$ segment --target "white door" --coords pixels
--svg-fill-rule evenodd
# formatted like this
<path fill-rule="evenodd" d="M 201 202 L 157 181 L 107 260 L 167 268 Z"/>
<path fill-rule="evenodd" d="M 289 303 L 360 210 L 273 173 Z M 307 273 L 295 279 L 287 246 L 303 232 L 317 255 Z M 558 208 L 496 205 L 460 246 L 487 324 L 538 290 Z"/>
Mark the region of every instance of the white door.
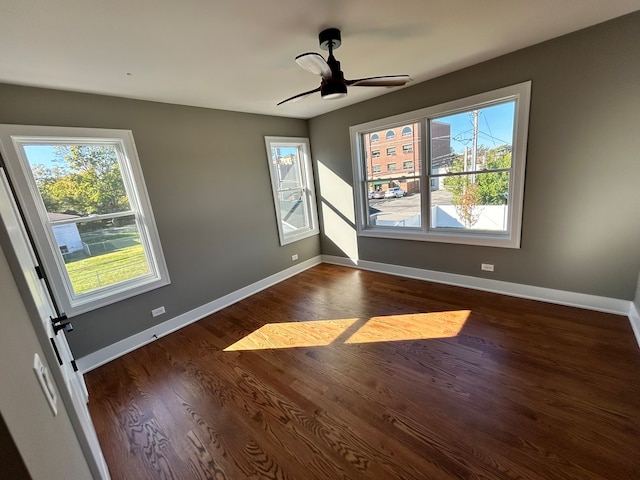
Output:
<path fill-rule="evenodd" d="M 91 458 L 86 458 L 89 464 L 101 480 L 106 480 L 110 478 L 108 471 L 87 406 L 88 395 L 82 374 L 75 367 L 75 363 L 65 335 L 65 329 L 72 328 L 63 321 L 56 322 L 60 329 L 55 328 L 52 320 L 58 317 L 57 313 L 45 282 L 38 273 L 39 269 L 37 259 L 21 218 L 18 208 L 11 192 L 4 168 L 0 167 L 0 219 L 4 224 L 19 263 L 21 272 L 25 280 L 38 311 L 39 318 L 58 360 L 59 365 L 50 365 L 51 368 L 59 367 L 64 379 L 64 385 L 57 385 L 58 389 L 65 388 L 68 392 L 71 399 L 71 405 L 65 405 L 68 410 L 73 410 L 78 420 L 80 431 L 76 427 L 76 433 L 83 444 L 88 446 L 89 452 L 85 451 L 85 455 L 89 454 Z"/>

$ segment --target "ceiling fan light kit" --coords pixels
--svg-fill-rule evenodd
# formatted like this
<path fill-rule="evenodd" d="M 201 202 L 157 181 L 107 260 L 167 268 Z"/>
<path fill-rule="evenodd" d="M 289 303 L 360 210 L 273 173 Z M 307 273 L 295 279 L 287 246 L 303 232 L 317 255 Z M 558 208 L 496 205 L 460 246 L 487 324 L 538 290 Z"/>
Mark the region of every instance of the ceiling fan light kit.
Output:
<path fill-rule="evenodd" d="M 313 74 L 321 76 L 321 84 L 318 88 L 292 96 L 278 103 L 278 105 L 299 100 L 319 91 L 323 99 L 337 99 L 347 96 L 347 86 L 372 86 L 395 87 L 404 85 L 412 79 L 407 75 L 395 75 L 370 77 L 351 80 L 345 79 L 338 60 L 333 56 L 333 51 L 341 46 L 341 34 L 338 28 L 329 28 L 320 32 L 319 37 L 320 49 L 330 52 L 326 60 L 320 55 L 314 52 L 301 54 L 295 59 L 299 66 Z"/>
<path fill-rule="evenodd" d="M 345 97 L 347 94 L 347 88 L 345 82 L 330 82 L 324 83 L 324 81 L 320 88 L 321 97 L 324 99 L 336 99 Z"/>

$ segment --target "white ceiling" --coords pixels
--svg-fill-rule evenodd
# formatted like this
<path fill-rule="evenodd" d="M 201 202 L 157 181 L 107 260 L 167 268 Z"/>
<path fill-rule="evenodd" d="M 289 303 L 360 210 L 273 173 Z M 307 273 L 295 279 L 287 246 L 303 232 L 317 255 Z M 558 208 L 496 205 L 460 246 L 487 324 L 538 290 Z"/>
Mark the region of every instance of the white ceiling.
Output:
<path fill-rule="evenodd" d="M 317 34 L 327 26 L 342 29 L 342 46 L 334 53 L 348 79 L 379 75 L 408 74 L 419 82 L 640 9 L 640 0 L 128 0 L 1 0 L 0 5 L 0 82 L 85 92 L 220 109 L 301 118 L 309 118 L 389 92 L 383 87 L 351 87 L 347 98 L 323 101 L 318 94 L 284 106 L 275 106 L 281 100 L 319 86 L 319 78 L 303 70 L 293 61 L 297 54 L 313 51 L 326 55 L 319 48 Z"/>

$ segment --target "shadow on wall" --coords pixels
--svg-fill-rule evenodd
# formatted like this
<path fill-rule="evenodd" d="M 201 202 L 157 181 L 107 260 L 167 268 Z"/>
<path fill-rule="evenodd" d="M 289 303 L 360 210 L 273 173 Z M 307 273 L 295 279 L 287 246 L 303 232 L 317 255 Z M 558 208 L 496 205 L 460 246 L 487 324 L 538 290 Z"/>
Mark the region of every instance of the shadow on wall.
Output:
<path fill-rule="evenodd" d="M 320 193 L 320 205 L 324 226 L 324 235 L 347 257 L 353 259 L 359 259 L 357 237 L 355 224 L 354 197 L 353 187 L 342 179 L 319 160 L 317 164 Z"/>

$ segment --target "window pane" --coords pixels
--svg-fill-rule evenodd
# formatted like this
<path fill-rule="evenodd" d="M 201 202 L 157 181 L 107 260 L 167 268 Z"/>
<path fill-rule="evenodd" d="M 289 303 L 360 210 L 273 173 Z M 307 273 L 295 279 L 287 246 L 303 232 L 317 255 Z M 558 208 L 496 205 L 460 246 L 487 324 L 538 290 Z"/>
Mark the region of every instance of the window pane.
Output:
<path fill-rule="evenodd" d="M 380 131 L 363 134 L 362 138 L 365 151 L 366 165 L 366 176 L 367 180 L 390 178 L 386 173 L 399 171 L 400 164 L 404 174 L 418 176 L 420 172 L 420 131 L 419 124 L 413 123 L 409 125 L 401 125 L 390 130 L 386 128 Z M 375 149 L 371 148 L 371 143 L 375 143 Z M 396 165 L 388 168 L 392 164 Z"/>
<path fill-rule="evenodd" d="M 303 187 L 301 169 L 301 157 L 299 148 L 288 146 L 276 146 L 272 148 L 272 158 L 277 176 L 277 190 L 284 190 Z"/>
<path fill-rule="evenodd" d="M 107 220 L 101 220 L 73 223 L 52 224 L 52 229 L 58 246 L 63 257 L 66 269 L 74 294 L 78 295 L 131 280 L 149 274 L 151 270 L 140 237 L 138 226 L 133 215 Z"/>
<path fill-rule="evenodd" d="M 465 171 L 472 172 L 486 169 L 511 168 L 511 153 L 514 130 L 515 100 L 504 103 L 445 116 L 430 121 L 430 134 L 431 138 L 430 149 L 431 175 L 445 174 L 457 161 L 457 171 Z M 501 161 L 495 162 L 498 157 Z"/>
<path fill-rule="evenodd" d="M 496 232 L 503 232 L 508 231 L 508 221 L 509 171 L 494 172 L 484 171 L 473 174 L 460 174 L 444 177 L 436 177 L 432 178 L 430 202 L 431 212 L 431 229 L 448 228 L 466 230 L 480 230 Z"/>
<path fill-rule="evenodd" d="M 305 209 L 305 204 L 303 200 L 304 192 L 302 188 L 290 191 L 279 193 L 278 203 L 284 231 L 286 233 L 291 233 L 296 231 L 296 230 L 309 227 L 308 218 Z"/>
<path fill-rule="evenodd" d="M 509 170 L 511 166 L 511 143 L 513 136 L 515 102 L 511 101 L 442 117 L 430 121 L 431 143 L 431 222 L 431 228 L 445 228 L 507 232 L 509 184 Z M 494 173 L 489 171 L 504 170 Z"/>
<path fill-rule="evenodd" d="M 130 211 L 131 209 L 120 170 L 117 151 L 115 145 L 47 145 L 40 144 L 36 145 L 24 145 L 23 148 L 47 212 L 51 214 L 61 213 L 82 216 L 107 214 Z"/>
<path fill-rule="evenodd" d="M 421 228 L 421 199 L 419 179 L 413 178 L 410 179 L 395 180 L 384 182 L 368 182 L 367 186 L 369 194 L 368 207 L 369 216 L 368 221 L 370 226 Z"/>

